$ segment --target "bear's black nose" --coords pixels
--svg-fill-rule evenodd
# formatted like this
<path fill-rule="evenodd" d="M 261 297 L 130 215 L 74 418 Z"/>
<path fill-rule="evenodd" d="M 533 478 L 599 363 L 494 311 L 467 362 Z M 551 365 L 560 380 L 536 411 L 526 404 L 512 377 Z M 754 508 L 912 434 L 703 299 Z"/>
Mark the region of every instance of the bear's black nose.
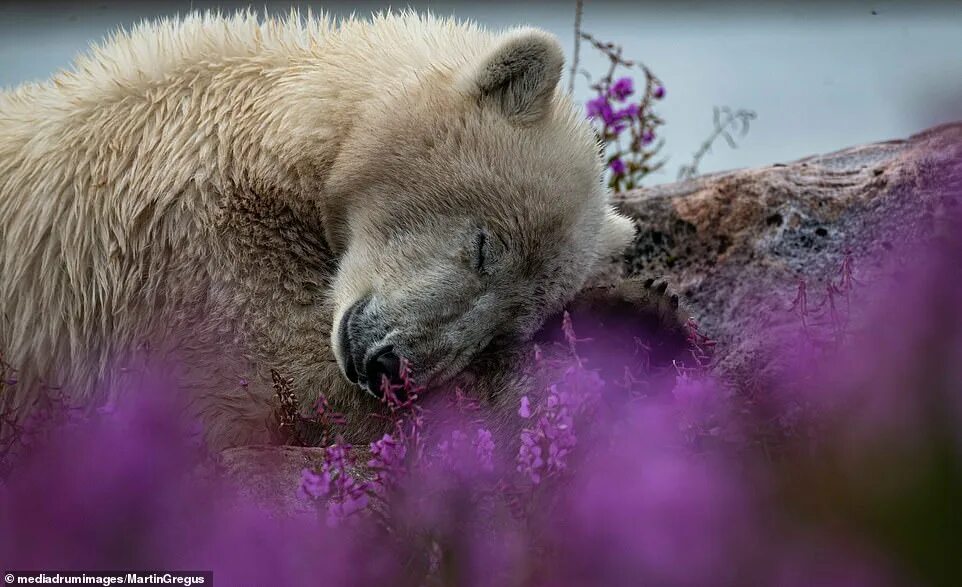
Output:
<path fill-rule="evenodd" d="M 400 359 L 394 350 L 394 346 L 387 346 L 379 350 L 368 359 L 365 365 L 366 377 L 368 389 L 375 395 L 379 397 L 382 395 L 382 380 L 386 377 L 389 382 L 393 384 L 399 383 L 400 379 L 400 370 L 401 364 Z"/>

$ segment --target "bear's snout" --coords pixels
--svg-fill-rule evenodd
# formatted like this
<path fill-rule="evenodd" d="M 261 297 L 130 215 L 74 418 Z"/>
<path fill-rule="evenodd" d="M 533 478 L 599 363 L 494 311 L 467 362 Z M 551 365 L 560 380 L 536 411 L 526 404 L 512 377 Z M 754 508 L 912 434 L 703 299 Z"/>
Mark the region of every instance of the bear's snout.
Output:
<path fill-rule="evenodd" d="M 401 360 L 393 345 L 382 343 L 387 330 L 378 315 L 372 308 L 371 297 L 365 297 L 352 304 L 342 317 L 339 332 L 339 348 L 343 363 L 343 372 L 347 379 L 375 397 L 381 397 L 382 378 L 386 377 L 392 383 L 398 382 L 401 365 Z"/>
<path fill-rule="evenodd" d="M 382 395 L 382 383 L 385 377 L 391 383 L 397 383 L 400 377 L 401 362 L 399 357 L 395 351 L 393 346 L 389 345 L 380 349 L 366 360 L 365 365 L 365 371 L 368 391 L 379 397 Z"/>

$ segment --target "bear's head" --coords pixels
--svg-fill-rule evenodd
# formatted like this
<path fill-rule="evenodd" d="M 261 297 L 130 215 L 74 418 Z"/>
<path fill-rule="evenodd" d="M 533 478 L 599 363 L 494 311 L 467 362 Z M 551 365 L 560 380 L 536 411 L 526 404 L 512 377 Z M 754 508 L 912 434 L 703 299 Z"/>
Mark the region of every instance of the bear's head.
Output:
<path fill-rule="evenodd" d="M 356 125 L 340 152 L 329 181 L 328 238 L 341 256 L 333 288 L 332 346 L 345 377 L 376 394 L 383 377 L 396 375 L 401 356 L 409 361 L 418 383 L 440 384 L 462 371 L 481 350 L 529 338 L 549 316 L 571 300 L 601 263 L 621 253 L 633 236 L 632 222 L 613 211 L 603 186 L 599 145 L 591 127 L 557 88 L 563 64 L 562 50 L 554 36 L 525 28 L 500 37 L 482 52 L 468 54 L 459 66 L 429 66 L 403 73 L 376 98 L 362 105 Z"/>

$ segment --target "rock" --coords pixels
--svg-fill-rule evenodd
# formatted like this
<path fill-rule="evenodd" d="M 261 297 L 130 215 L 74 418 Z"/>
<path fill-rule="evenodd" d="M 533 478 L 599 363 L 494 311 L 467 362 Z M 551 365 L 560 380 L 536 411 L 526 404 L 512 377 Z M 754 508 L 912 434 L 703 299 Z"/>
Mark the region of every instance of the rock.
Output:
<path fill-rule="evenodd" d="M 218 464 L 225 478 L 244 494 L 258 501 L 274 505 L 287 512 L 298 512 L 309 511 L 314 505 L 300 497 L 298 492 L 302 469 L 317 467 L 323 459 L 324 449 L 311 447 L 281 446 L 245 446 L 226 449 L 219 454 Z"/>
<path fill-rule="evenodd" d="M 279 511 L 293 514 L 306 513 L 319 513 L 318 504 L 300 493 L 300 486 L 303 469 L 318 471 L 324 459 L 325 447 L 253 445 L 225 449 L 218 454 L 215 463 L 220 476 L 241 494 Z M 351 457 L 358 467 L 347 469 L 356 479 L 371 480 L 371 473 L 362 465 L 371 457 L 366 446 L 352 448 Z"/>
<path fill-rule="evenodd" d="M 634 218 L 640 230 L 626 258 L 629 274 L 666 278 L 683 297 L 702 330 L 717 340 L 720 366 L 730 369 L 742 368 L 763 342 L 743 338 L 745 333 L 797 324 L 801 317 L 791 309 L 802 280 L 813 306 L 825 299 L 829 283 L 851 269 L 860 281 L 871 281 L 878 273 L 892 270 L 892 259 L 905 250 L 905 243 L 922 241 L 934 234 L 947 210 L 962 203 L 962 122 L 930 129 L 909 138 L 849 148 L 831 154 L 808 157 L 792 163 L 711 174 L 686 181 L 626 192 L 615 197 L 622 212 Z"/>

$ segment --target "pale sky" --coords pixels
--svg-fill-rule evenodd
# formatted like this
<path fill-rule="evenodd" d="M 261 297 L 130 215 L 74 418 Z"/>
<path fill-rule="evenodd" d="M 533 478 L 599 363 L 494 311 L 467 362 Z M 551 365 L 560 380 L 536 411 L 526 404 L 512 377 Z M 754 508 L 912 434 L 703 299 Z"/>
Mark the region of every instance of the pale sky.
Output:
<path fill-rule="evenodd" d="M 624 45 L 626 56 L 646 62 L 664 81 L 668 94 L 657 109 L 667 123 L 663 131 L 669 163 L 666 171 L 649 179 L 649 184 L 673 181 L 678 166 L 685 162 L 711 128 L 712 107 L 717 105 L 751 109 L 759 116 L 737 151 L 721 144 L 703 161 L 702 172 L 783 162 L 860 143 L 903 137 L 937 123 L 962 119 L 962 2 L 779 2 L 730 4 L 723 2 L 610 2 L 586 0 L 583 27 L 593 35 Z M 21 2 L 6 0 L 0 5 L 0 86 L 8 87 L 26 80 L 41 79 L 70 64 L 72 56 L 113 29 L 147 17 L 176 14 L 194 8 L 247 6 L 238 2 Z M 425 2 L 393 3 L 473 19 L 493 28 L 527 24 L 555 32 L 571 54 L 574 2 Z M 300 7 L 326 8 L 338 14 L 365 14 L 391 4 L 380 2 L 297 3 Z M 600 72 L 604 62 L 590 47 L 582 46 L 583 66 Z M 260 2 L 253 6 L 284 11 L 292 2 Z M 576 97 L 588 98 L 586 83 L 578 79 Z"/>

